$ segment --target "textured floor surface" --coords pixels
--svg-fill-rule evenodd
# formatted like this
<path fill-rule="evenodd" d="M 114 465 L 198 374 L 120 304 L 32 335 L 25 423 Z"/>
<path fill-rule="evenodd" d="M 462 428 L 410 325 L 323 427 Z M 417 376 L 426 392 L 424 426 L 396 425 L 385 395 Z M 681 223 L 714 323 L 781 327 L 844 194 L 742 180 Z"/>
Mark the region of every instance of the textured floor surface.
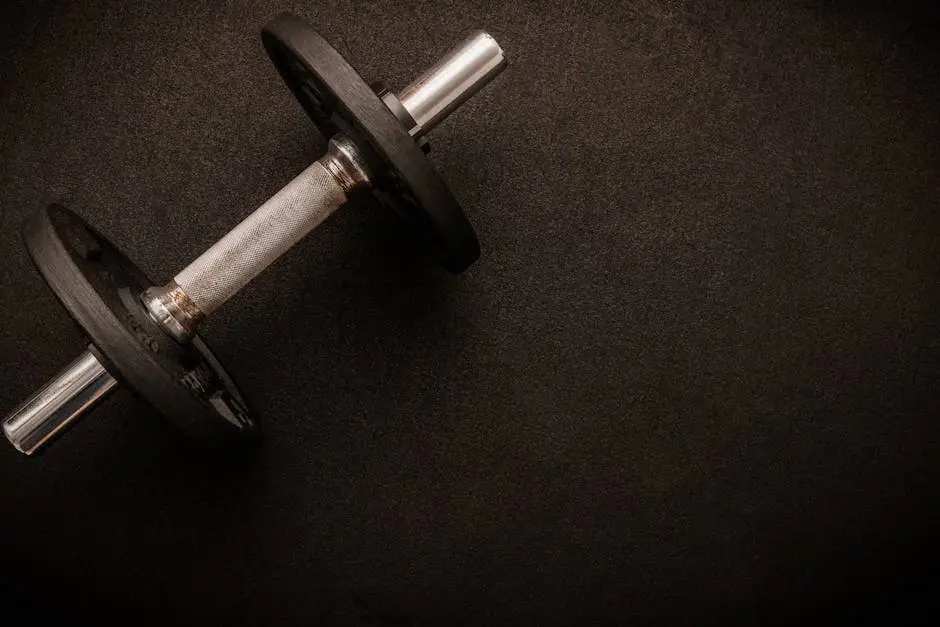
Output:
<path fill-rule="evenodd" d="M 0 16 L 0 407 L 9 409 L 82 348 L 82 340 L 32 266 L 17 230 L 27 215 L 51 200 L 64 201 L 123 247 L 157 280 L 167 279 L 319 155 L 325 146 L 263 53 L 258 33 L 265 20 L 284 9 L 308 18 L 366 78 L 400 87 L 473 28 L 486 28 L 501 42 L 512 65 L 504 75 L 434 132 L 432 158 L 464 205 L 482 241 L 483 258 L 465 274 L 451 277 L 429 262 L 394 218 L 367 204 L 339 212 L 217 314 L 204 333 L 265 419 L 266 440 L 249 463 L 210 462 L 191 454 L 140 401 L 122 391 L 38 461 L 0 446 L 0 603 L 41 615 L 67 613 L 72 624 L 121 615 L 131 622 L 268 625 L 685 624 L 844 624 L 907 613 L 929 598 L 940 546 L 938 375 L 940 371 L 940 51 L 935 3 L 761 2 L 449 0 L 438 2 L 6 2 Z"/>

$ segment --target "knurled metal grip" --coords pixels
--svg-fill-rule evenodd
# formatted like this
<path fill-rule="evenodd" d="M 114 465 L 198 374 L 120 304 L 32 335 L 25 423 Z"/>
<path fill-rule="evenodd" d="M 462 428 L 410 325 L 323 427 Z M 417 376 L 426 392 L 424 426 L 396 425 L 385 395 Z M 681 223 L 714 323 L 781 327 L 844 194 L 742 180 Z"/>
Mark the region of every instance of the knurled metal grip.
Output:
<path fill-rule="evenodd" d="M 226 235 L 175 276 L 174 280 L 204 316 L 212 313 L 348 200 L 346 190 L 321 162 L 317 160 Z"/>
<path fill-rule="evenodd" d="M 344 135 L 336 135 L 330 141 L 326 154 L 300 174 L 199 257 L 176 275 L 167 285 L 148 288 L 140 297 L 151 316 L 163 329 L 180 342 L 190 341 L 200 320 L 218 308 L 348 200 L 352 191 L 371 185 L 369 169 L 356 147 Z"/>

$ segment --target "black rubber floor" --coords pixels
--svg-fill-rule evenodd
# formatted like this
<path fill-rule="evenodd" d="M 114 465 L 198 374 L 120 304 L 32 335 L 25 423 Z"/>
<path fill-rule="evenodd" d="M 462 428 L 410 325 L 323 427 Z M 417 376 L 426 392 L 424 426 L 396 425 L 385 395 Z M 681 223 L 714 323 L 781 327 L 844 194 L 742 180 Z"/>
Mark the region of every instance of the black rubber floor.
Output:
<path fill-rule="evenodd" d="M 940 376 L 940 14 L 935 3 L 512 0 L 511 2 L 67 2 L 5 1 L 0 22 L 0 409 L 12 408 L 84 345 L 31 264 L 17 229 L 31 212 L 57 199 L 92 222 L 159 280 L 172 275 L 320 154 L 325 146 L 261 49 L 260 27 L 281 9 L 306 17 L 369 79 L 401 87 L 472 29 L 488 29 L 511 60 L 508 72 L 434 132 L 432 156 L 480 234 L 483 256 L 464 276 L 450 276 L 425 257 L 394 218 L 369 204 L 338 213 L 210 320 L 204 334 L 264 419 L 265 443 L 248 462 L 203 459 L 189 451 L 144 404 L 122 391 L 37 461 L 0 445 L 0 599 L 14 611 L 67 616 L 66 623 L 304 625 L 612 625 L 905 623 L 918 609 L 936 611 L 940 524 Z"/>

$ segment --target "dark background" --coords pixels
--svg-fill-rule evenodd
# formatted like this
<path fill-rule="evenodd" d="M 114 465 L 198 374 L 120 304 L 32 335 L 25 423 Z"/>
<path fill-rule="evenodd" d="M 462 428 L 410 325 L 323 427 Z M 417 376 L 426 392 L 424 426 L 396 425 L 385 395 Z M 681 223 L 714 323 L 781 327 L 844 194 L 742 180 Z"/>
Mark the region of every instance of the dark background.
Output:
<path fill-rule="evenodd" d="M 295 248 L 208 323 L 203 331 L 263 416 L 267 439 L 254 457 L 238 463 L 195 455 L 141 402 L 122 391 L 39 460 L 0 446 L 0 564 L 3 604 L 36 617 L 62 614 L 71 623 L 122 617 L 128 622 L 270 625 L 349 624 L 731 624 L 913 620 L 916 610 L 935 610 L 940 461 L 936 404 L 940 350 L 940 150 L 938 146 L 938 12 L 933 3 L 638 1 L 136 3 L 7 1 L 0 15 L 0 367 L 0 408 L 11 408 L 82 348 L 82 339 L 32 266 L 17 230 L 26 216 L 51 200 L 63 200 L 125 249 L 158 281 L 167 279 L 321 153 L 325 145 L 270 65 L 257 36 L 265 20 L 284 9 L 308 18 L 365 76 L 399 88 L 473 28 L 489 29 L 508 53 L 510 70 L 434 132 L 432 158 L 465 206 L 483 242 L 483 258 L 463 276 L 450 276 L 426 259 L 394 219 L 370 204 L 347 208 Z"/>

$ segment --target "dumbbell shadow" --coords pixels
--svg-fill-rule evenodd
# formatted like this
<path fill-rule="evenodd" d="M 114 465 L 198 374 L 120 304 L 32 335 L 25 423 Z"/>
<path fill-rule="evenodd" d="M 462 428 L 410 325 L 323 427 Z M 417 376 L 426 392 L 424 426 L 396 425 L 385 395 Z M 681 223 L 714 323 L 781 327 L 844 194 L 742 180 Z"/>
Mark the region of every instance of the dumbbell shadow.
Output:
<path fill-rule="evenodd" d="M 268 431 L 280 429 L 341 429 L 348 420 L 360 420 L 372 410 L 363 406 L 372 395 L 379 404 L 383 395 L 396 396 L 395 388 L 416 364 L 421 367 L 443 345 L 454 351 L 454 311 L 464 279 L 443 271 L 426 256 L 423 247 L 397 219 L 375 201 L 366 199 L 331 217 L 326 224 L 281 259 L 276 270 L 260 279 L 210 325 L 209 333 L 214 345 L 225 347 L 222 355 L 240 383 L 253 391 L 249 400 L 266 409 Z M 277 355 L 276 359 L 257 361 L 252 356 L 260 354 Z M 355 416 L 348 415 L 348 409 L 360 409 Z M 283 389 L 291 390 L 291 397 L 284 398 Z M 297 415 L 297 407 L 304 408 L 303 415 Z"/>

